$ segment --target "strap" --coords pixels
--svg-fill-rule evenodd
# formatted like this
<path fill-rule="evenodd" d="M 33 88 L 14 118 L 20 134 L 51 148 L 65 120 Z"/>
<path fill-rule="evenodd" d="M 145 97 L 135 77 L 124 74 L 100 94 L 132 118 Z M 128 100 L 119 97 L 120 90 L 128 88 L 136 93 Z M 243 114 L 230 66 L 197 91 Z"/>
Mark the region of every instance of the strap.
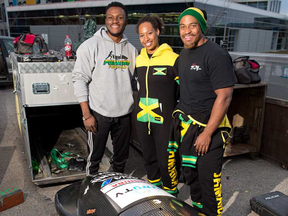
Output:
<path fill-rule="evenodd" d="M 219 128 L 224 128 L 222 127 L 229 128 L 231 129 L 232 128 L 228 118 L 226 114 L 225 115 L 222 121 L 218 127 Z M 192 117 L 189 115 L 187 115 L 189 119 L 193 121 L 192 122 L 199 125 L 200 126 L 205 127 L 208 125 L 203 123 L 202 123 L 196 120 Z M 176 113 L 179 112 L 185 115 L 186 115 L 184 112 L 179 109 L 175 110 L 172 114 L 173 119 L 174 118 Z"/>
<path fill-rule="evenodd" d="M 186 114 L 184 112 L 179 109 L 177 109 L 173 111 L 172 115 L 173 119 L 178 111 L 179 112 L 183 114 Z"/>
<path fill-rule="evenodd" d="M 232 61 L 234 62 L 238 62 L 244 60 L 249 61 L 247 60 L 251 57 L 249 56 L 239 56 L 241 57 L 238 57 Z"/>

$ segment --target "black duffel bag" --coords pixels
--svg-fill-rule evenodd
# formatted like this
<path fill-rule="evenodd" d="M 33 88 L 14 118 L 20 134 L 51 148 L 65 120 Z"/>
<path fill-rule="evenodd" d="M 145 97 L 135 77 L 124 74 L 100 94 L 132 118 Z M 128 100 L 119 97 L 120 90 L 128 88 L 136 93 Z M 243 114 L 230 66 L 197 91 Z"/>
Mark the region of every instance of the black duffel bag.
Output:
<path fill-rule="evenodd" d="M 237 58 L 233 61 L 233 67 L 239 84 L 250 84 L 257 83 L 261 82 L 261 78 L 259 74 L 260 64 L 256 61 L 248 58 L 251 58 L 248 56 L 242 56 Z"/>
<path fill-rule="evenodd" d="M 30 54 L 47 53 L 48 51 L 48 47 L 45 41 L 41 35 L 40 35 L 29 33 L 25 34 L 23 34 L 18 37 L 15 38 L 13 42 L 14 46 L 14 52 L 18 54 Z"/>

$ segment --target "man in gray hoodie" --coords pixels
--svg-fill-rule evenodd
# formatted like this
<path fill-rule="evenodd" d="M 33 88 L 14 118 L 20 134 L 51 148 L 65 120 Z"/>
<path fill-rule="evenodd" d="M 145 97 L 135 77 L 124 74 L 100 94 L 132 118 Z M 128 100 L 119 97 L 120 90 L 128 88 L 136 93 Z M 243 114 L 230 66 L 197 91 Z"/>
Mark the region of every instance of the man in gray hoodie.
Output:
<path fill-rule="evenodd" d="M 113 170 L 117 172 L 124 172 L 125 164 L 128 158 L 130 137 L 131 123 L 130 113 L 132 112 L 133 106 L 132 84 L 134 75 L 135 59 L 138 53 L 135 47 L 129 43 L 126 37 L 123 33 L 128 21 L 128 16 L 126 8 L 122 3 L 116 2 L 112 2 L 106 8 L 106 17 L 105 21 L 106 27 L 99 28 L 95 35 L 81 44 L 77 51 L 77 58 L 74 69 L 72 73 L 75 94 L 79 101 L 82 110 L 84 126 L 88 132 L 88 140 L 89 152 L 86 170 L 87 175 L 92 175 L 98 172 L 99 165 L 103 157 L 108 136 L 110 131 L 113 144 Z"/>

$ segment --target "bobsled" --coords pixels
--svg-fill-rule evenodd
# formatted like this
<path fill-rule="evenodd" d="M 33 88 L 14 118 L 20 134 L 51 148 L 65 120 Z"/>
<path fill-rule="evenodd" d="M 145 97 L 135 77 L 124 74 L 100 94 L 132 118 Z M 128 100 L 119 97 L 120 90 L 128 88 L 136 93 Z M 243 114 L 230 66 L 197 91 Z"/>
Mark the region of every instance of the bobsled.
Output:
<path fill-rule="evenodd" d="M 159 215 L 176 216 L 180 215 L 185 216 L 199 216 L 199 211 L 194 208 L 183 201 L 166 192 L 166 191 L 144 180 L 121 173 L 111 172 L 100 172 L 95 175 L 86 177 L 83 181 L 76 182 L 58 191 L 55 196 L 55 204 L 57 212 L 60 216 L 110 216 L 154 216 Z"/>

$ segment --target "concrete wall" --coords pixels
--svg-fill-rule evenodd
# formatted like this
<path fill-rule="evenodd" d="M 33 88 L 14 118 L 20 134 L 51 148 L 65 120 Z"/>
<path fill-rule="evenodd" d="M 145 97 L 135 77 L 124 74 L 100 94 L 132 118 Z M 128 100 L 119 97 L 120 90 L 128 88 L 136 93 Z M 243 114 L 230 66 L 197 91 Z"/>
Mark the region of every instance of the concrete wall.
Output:
<path fill-rule="evenodd" d="M 57 26 L 30 26 L 30 32 L 36 34 L 47 34 L 48 36 L 48 45 L 49 49 L 52 49 L 58 51 L 62 48 L 64 48 L 64 41 L 67 34 L 71 39 L 73 44 L 78 41 L 78 33 L 82 34 L 83 30 L 83 27 L 79 25 L 67 25 L 59 26 L 61 25 Z"/>
<path fill-rule="evenodd" d="M 140 51 L 142 47 L 142 46 L 140 42 L 138 34 L 136 32 L 136 25 L 128 25 L 125 30 L 125 34 L 128 38 L 128 39 L 136 48 L 136 49 Z"/>
<path fill-rule="evenodd" d="M 239 29 L 238 39 L 237 46 L 237 52 L 266 52 L 271 50 L 271 46 L 272 40 L 273 31 L 262 30 L 254 29 Z"/>

